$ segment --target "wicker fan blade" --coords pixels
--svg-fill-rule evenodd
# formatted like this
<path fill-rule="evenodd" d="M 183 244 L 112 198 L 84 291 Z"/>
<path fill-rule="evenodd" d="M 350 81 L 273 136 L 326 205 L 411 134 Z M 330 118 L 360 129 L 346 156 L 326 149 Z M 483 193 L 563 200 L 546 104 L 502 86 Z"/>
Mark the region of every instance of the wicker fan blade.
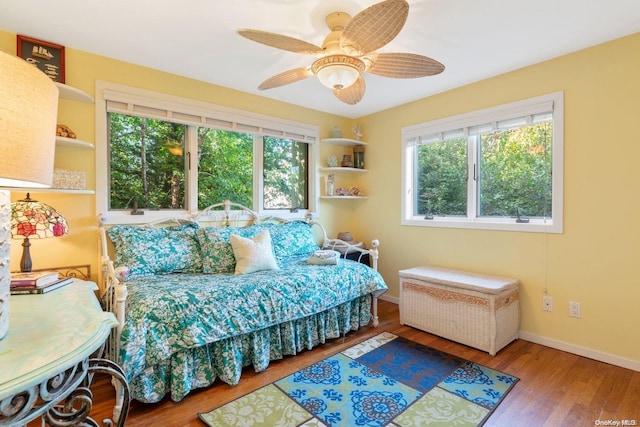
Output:
<path fill-rule="evenodd" d="M 408 53 L 379 53 L 366 56 L 373 63 L 367 68 L 366 72 L 384 77 L 399 78 L 413 78 L 436 75 L 440 73 L 445 69 L 444 65 L 437 61 L 425 56 Z"/>
<path fill-rule="evenodd" d="M 354 16 L 350 22 L 346 26 L 343 31 L 340 43 L 341 48 L 348 54 L 353 55 L 360 55 L 375 51 L 393 40 L 401 30 L 405 23 L 408 15 L 409 5 L 406 0 L 386 0 L 369 7 Z"/>
<path fill-rule="evenodd" d="M 350 105 L 354 105 L 358 103 L 363 97 L 365 92 L 366 87 L 365 80 L 360 76 L 354 84 L 344 89 L 338 90 L 333 90 L 334 95 L 341 101 L 345 103 Z"/>
<path fill-rule="evenodd" d="M 250 40 L 276 48 L 296 53 L 314 55 L 322 53 L 322 48 L 315 45 L 292 37 L 264 31 L 248 29 L 244 29 L 242 30 L 238 30 L 238 34 Z"/>
<path fill-rule="evenodd" d="M 268 79 L 261 83 L 257 89 L 264 90 L 281 86 L 296 82 L 305 79 L 314 75 L 308 68 L 304 67 L 299 67 L 301 68 L 292 69 L 276 75 Z"/>

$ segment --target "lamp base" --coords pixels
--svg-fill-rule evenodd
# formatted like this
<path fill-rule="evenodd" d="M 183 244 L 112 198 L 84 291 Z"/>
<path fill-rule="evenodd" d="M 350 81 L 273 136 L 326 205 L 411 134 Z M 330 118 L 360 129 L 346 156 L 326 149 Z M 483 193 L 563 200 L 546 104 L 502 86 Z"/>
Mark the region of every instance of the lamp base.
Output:
<path fill-rule="evenodd" d="M 5 337 L 8 331 L 9 323 L 9 304 L 11 275 L 10 272 L 10 233 L 11 207 L 10 192 L 5 190 L 0 190 L 0 339 Z"/>
<path fill-rule="evenodd" d="M 24 273 L 28 273 L 32 271 L 32 261 L 30 255 L 30 247 L 31 245 L 28 238 L 25 238 L 22 244 L 23 248 L 23 251 L 20 264 L 21 272 Z"/>

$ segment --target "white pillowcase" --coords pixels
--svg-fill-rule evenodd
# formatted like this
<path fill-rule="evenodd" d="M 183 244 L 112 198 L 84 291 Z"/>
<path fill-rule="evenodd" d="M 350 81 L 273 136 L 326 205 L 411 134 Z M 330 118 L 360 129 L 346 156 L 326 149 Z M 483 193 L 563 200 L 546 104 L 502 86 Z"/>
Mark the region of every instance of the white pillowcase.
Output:
<path fill-rule="evenodd" d="M 251 238 L 246 238 L 233 234 L 229 237 L 236 261 L 235 274 L 245 274 L 265 270 L 277 270 L 279 268 L 274 257 L 271 241 L 271 236 L 268 229 Z"/>

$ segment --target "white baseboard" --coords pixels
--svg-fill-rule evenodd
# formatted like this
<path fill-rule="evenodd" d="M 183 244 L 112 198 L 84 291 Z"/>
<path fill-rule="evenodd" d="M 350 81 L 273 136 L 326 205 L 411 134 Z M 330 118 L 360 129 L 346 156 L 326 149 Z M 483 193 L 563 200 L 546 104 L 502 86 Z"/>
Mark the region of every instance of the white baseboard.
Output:
<path fill-rule="evenodd" d="M 519 331 L 519 338 L 528 341 L 538 344 L 584 357 L 621 367 L 640 372 L 640 361 L 625 358 L 611 354 L 580 346 L 573 344 L 541 336 L 525 331 Z M 387 301 L 395 304 L 399 304 L 399 298 L 383 295 L 379 299 Z"/>
<path fill-rule="evenodd" d="M 556 349 L 606 363 L 640 372 L 640 361 L 625 358 L 611 354 L 588 348 L 565 342 L 541 336 L 525 331 L 519 331 L 519 338 L 528 341 Z"/>

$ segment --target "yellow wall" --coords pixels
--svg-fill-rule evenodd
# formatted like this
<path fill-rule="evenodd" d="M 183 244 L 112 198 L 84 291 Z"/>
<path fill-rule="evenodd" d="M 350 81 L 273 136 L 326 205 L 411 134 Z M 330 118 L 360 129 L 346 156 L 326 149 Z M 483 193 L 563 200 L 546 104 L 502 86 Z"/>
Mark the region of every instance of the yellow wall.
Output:
<path fill-rule="evenodd" d="M 414 102 L 354 121 L 121 62 L 66 48 L 67 83 L 93 94 L 95 80 L 104 80 L 318 125 L 324 138 L 337 123 L 345 132 L 356 122 L 361 124 L 368 144 L 366 155 L 368 174 L 362 179 L 370 197 L 367 201 L 319 201 L 320 216 L 331 234 L 348 230 L 361 240 L 381 239 L 380 270 L 390 288 L 388 296 L 398 297 L 398 270 L 417 265 L 430 264 L 515 277 L 521 280 L 522 331 L 635 362 L 640 362 L 640 311 L 635 308 L 640 300 L 640 282 L 636 268 L 640 242 L 640 202 L 636 196 L 640 183 L 635 164 L 640 155 L 637 127 L 639 113 L 640 83 L 636 73 L 640 67 L 640 35 L 635 35 Z M 547 234 L 425 228 L 400 226 L 401 176 L 401 127 L 553 92 L 565 91 L 564 234 Z M 61 239 L 32 242 L 34 264 L 50 266 L 91 263 L 95 275 L 98 254 L 95 220 L 95 196 L 38 194 L 37 197 L 62 211 L 70 222 L 71 234 Z M 95 140 L 94 107 L 61 103 L 61 121 L 71 126 L 81 139 Z M 62 149 L 55 160 L 58 167 L 88 170 L 89 189 L 94 185 L 94 153 Z M 0 49 L 15 54 L 15 34 L 0 31 Z M 554 298 L 554 312 L 543 312 L 541 302 L 544 289 Z M 582 303 L 582 319 L 568 317 L 569 300 Z M 12 243 L 12 269 L 17 269 L 20 253 L 18 241 Z M 325 147 L 320 161 L 324 162 L 329 149 Z M 429 84 L 429 79 L 420 79 L 415 84 Z"/>
<path fill-rule="evenodd" d="M 390 287 L 389 295 L 398 297 L 398 270 L 418 265 L 430 264 L 515 277 L 521 279 L 521 329 L 532 334 L 640 362 L 640 281 L 637 258 L 640 254 L 640 210 L 638 164 L 640 157 L 640 141 L 638 135 L 640 88 L 640 33 L 631 36 L 359 119 L 369 139 L 367 158 L 373 192 L 368 202 L 357 209 L 353 227 L 359 234 L 376 235 L 381 241 L 381 271 Z M 563 90 L 565 95 L 564 234 L 543 234 L 400 226 L 401 180 L 401 127 L 553 92 Z M 542 311 L 542 295 L 545 288 L 554 299 L 554 312 Z M 581 302 L 582 319 L 569 318 L 568 301 Z M 416 84 L 430 84 L 427 79 Z"/>

